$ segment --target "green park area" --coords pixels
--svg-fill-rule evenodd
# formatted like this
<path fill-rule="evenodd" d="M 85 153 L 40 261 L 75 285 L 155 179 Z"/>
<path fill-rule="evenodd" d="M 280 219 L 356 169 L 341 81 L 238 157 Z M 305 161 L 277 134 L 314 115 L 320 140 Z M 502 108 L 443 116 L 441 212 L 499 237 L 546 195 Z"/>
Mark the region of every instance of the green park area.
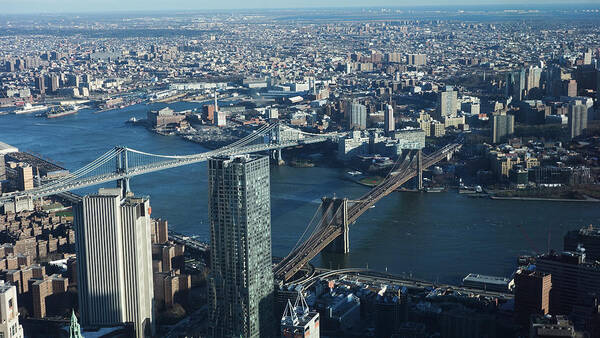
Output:
<path fill-rule="evenodd" d="M 371 177 L 366 177 L 359 180 L 359 184 L 360 183 L 367 186 L 375 186 L 379 184 L 383 181 L 384 178 L 379 176 L 373 176 Z"/>

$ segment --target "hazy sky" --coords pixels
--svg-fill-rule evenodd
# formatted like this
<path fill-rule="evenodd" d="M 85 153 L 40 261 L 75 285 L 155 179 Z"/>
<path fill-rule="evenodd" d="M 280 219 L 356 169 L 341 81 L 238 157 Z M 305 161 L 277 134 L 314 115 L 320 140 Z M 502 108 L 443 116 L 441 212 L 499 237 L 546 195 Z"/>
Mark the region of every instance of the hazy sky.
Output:
<path fill-rule="evenodd" d="M 223 0 L 219 1 L 195 0 L 0 0 L 0 14 L 25 13 L 95 12 L 128 11 L 179 10 L 183 9 L 198 10 L 264 8 L 298 8 L 321 7 L 376 6 L 404 6 L 427 5 L 442 5 L 449 6 L 502 4 L 515 5 L 535 5 L 552 3 L 557 4 L 566 4 L 579 3 L 598 4 L 598 0 L 524 0 L 401 0 L 267 0 Z"/>

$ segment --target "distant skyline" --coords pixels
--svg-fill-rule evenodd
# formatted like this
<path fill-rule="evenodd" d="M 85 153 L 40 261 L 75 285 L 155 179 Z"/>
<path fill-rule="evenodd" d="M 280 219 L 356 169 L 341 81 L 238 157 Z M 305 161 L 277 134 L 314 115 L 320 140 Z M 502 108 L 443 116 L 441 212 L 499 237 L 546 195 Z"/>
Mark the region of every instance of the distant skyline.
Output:
<path fill-rule="evenodd" d="M 482 7 L 487 6 L 501 5 L 525 7 L 544 5 L 554 5 L 593 4 L 598 5 L 598 0 L 578 0 L 574 2 L 569 1 L 543 0 L 530 0 L 526 2 L 519 0 L 459 0 L 455 1 L 441 0 L 425 0 L 417 2 L 413 0 L 377 0 L 370 2 L 354 0 L 263 0 L 226 0 L 222 1 L 186 0 L 165 1 L 161 0 L 0 0 L 0 5 L 4 14 L 68 13 L 133 11 L 190 10 L 198 11 L 205 10 L 265 9 L 306 8 L 351 7 L 400 7 L 443 6 L 447 7 L 474 6 Z"/>

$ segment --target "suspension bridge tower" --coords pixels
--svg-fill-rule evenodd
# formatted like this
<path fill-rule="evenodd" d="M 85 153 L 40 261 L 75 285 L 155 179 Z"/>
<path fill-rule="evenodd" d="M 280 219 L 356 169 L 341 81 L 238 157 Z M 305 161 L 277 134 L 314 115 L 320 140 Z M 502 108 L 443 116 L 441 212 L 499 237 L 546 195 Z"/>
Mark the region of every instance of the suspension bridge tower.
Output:
<path fill-rule="evenodd" d="M 348 198 L 324 197 L 322 198 L 323 208 L 323 216 L 325 219 L 325 224 L 331 223 L 340 228 L 342 232 L 341 236 L 339 236 L 324 248 L 325 252 L 344 254 L 348 254 L 350 251 L 349 235 L 348 212 Z"/>
<path fill-rule="evenodd" d="M 123 196 L 127 196 L 131 192 L 129 183 L 130 177 L 128 176 L 129 172 L 128 151 L 126 147 L 118 146 L 117 149 L 120 150 L 117 156 L 116 161 L 116 172 L 124 175 L 125 176 L 117 181 L 117 187 L 121 189 Z"/>

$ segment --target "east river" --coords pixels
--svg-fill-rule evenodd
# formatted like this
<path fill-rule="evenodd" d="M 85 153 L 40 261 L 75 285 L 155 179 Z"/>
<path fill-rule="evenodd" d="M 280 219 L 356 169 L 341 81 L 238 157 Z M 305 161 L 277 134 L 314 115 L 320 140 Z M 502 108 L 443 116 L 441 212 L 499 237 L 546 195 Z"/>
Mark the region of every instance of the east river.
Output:
<path fill-rule="evenodd" d="M 502 276 L 509 276 L 514 271 L 518 255 L 546 252 L 548 247 L 562 251 L 562 238 L 567 231 L 586 225 L 600 223 L 600 205 L 593 203 L 572 202 L 504 201 L 469 198 L 452 191 L 441 193 L 392 193 L 363 215 L 350 229 L 351 254 L 344 256 L 318 256 L 312 264 L 325 267 L 366 267 L 440 282 L 457 283 L 469 272 Z M 134 126 L 124 123 L 131 117 L 144 118 L 149 107 L 139 105 L 96 114 L 87 109 L 63 118 L 49 119 L 27 115 L 0 115 L 0 141 L 16 146 L 20 150 L 39 154 L 54 161 L 71 170 L 78 169 L 116 145 L 121 145 L 156 154 L 191 154 L 206 151 L 203 147 L 178 137 L 157 135 L 140 126 Z M 358 197 L 369 189 L 344 179 L 345 170 L 340 168 L 301 168 L 271 166 L 272 249 L 275 256 L 285 256 L 294 245 L 315 213 L 323 196 L 336 196 Z M 209 241 L 209 225 L 207 221 L 207 177 L 206 162 L 134 177 L 130 182 L 134 193 L 151 196 L 152 216 L 168 219 L 171 229 Z M 169 105 L 176 110 L 193 107 L 189 104 L 178 103 Z M 76 191 L 81 194 L 93 192 L 97 187 Z"/>

